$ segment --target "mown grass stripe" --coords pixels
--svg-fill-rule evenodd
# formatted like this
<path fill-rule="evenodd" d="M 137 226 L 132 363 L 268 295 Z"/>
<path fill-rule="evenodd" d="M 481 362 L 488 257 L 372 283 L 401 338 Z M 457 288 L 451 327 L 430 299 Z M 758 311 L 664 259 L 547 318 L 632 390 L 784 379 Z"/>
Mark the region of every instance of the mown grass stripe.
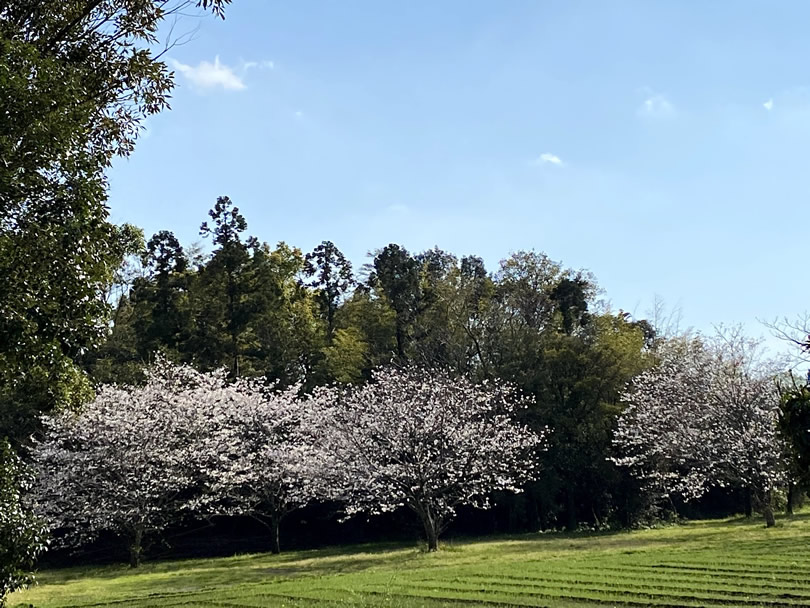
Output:
<path fill-rule="evenodd" d="M 530 587 L 537 583 L 559 583 L 588 584 L 595 583 L 619 589 L 661 589 L 678 590 L 683 588 L 683 584 L 652 581 L 641 583 L 628 582 L 623 580 L 613 581 L 599 578 L 554 576 L 538 577 L 521 577 L 505 575 L 498 575 L 497 579 L 492 575 L 471 573 L 466 575 L 451 578 L 452 582 L 476 581 L 496 583 L 504 580 L 517 581 L 511 584 Z M 755 595 L 785 599 L 810 599 L 810 590 L 805 593 L 798 593 L 794 590 L 788 593 L 783 592 L 776 594 L 771 591 L 762 591 L 763 585 L 756 587 L 739 588 L 730 584 L 716 583 L 713 588 L 690 586 L 693 591 L 717 593 L 738 596 L 748 596 Z M 418 582 L 429 583 L 442 579 L 428 578 L 419 578 Z M 768 589 L 782 591 L 784 587 L 776 585 L 768 585 Z"/>
<path fill-rule="evenodd" d="M 702 585 L 709 587 L 719 585 L 749 589 L 753 591 L 757 588 L 780 589 L 788 588 L 800 595 L 802 591 L 810 593 L 810 581 L 803 578 L 791 578 L 787 580 L 756 574 L 734 575 L 702 572 L 698 575 L 694 572 L 678 572 L 672 573 L 655 568 L 641 567 L 630 569 L 619 567 L 596 567 L 588 568 L 580 566 L 569 568 L 555 566 L 553 569 L 524 571 L 520 574 L 507 574 L 490 570 L 483 572 L 477 569 L 463 569 L 443 570 L 435 574 L 446 578 L 472 576 L 495 576 L 509 580 L 542 580 L 552 577 L 577 578 L 601 581 L 613 577 L 617 582 L 645 580 L 653 584 L 659 581 L 684 583 L 689 586 Z M 435 578 L 435 575 L 428 575 L 422 578 Z"/>
<path fill-rule="evenodd" d="M 533 594 L 537 591 L 545 595 L 550 591 L 563 590 L 577 598 L 584 594 L 611 594 L 620 593 L 622 597 L 632 597 L 673 600 L 702 601 L 708 600 L 721 604 L 739 604 L 742 599 L 746 605 L 790 606 L 804 605 L 792 599 L 758 594 L 742 594 L 736 597 L 730 597 L 726 594 L 696 592 L 672 593 L 668 591 L 649 588 L 634 591 L 626 587 L 617 587 L 608 585 L 567 581 L 556 581 L 527 585 L 489 581 L 486 587 L 472 582 L 468 583 L 456 581 L 450 583 L 440 580 L 431 582 L 430 589 L 451 589 L 461 591 L 487 592 L 495 590 L 518 594 L 523 593 Z"/>
<path fill-rule="evenodd" d="M 614 572 L 619 574 L 623 572 L 638 573 L 642 572 L 646 575 L 653 573 L 659 573 L 663 576 L 675 575 L 679 576 L 727 577 L 750 578 L 773 581 L 795 582 L 806 586 L 810 581 L 810 577 L 794 572 L 770 572 L 753 569 L 749 570 L 740 570 L 721 568 L 710 569 L 702 567 L 679 564 L 633 564 L 611 565 L 594 564 L 587 569 L 595 569 Z M 525 572 L 535 572 L 539 573 L 550 570 L 527 570 Z M 563 565 L 558 571 L 564 571 L 569 568 Z M 584 564 L 578 564 L 577 568 L 582 568 Z"/>
<path fill-rule="evenodd" d="M 711 581 L 718 578 L 723 580 L 734 579 L 758 581 L 756 586 L 769 585 L 775 585 L 780 582 L 790 584 L 796 588 L 810 590 L 810 579 L 802 576 L 785 576 L 775 577 L 771 575 L 748 572 L 712 572 L 704 570 L 682 572 L 665 570 L 657 566 L 635 565 L 631 567 L 595 565 L 591 568 L 574 567 L 549 569 L 544 571 L 527 571 L 527 575 L 541 576 L 551 573 L 564 573 L 569 572 L 578 574 L 599 573 L 610 573 L 621 578 L 642 576 L 651 579 L 680 580 L 691 583 L 695 581 L 697 577 Z M 503 575 L 507 577 L 521 577 L 518 575 Z"/>
<path fill-rule="evenodd" d="M 648 599 L 636 600 L 632 598 L 612 596 L 599 597 L 587 596 L 575 596 L 563 594 L 539 593 L 532 593 L 529 597 L 495 591 L 486 591 L 480 592 L 490 597 L 485 598 L 459 594 L 449 590 L 437 595 L 438 590 L 422 591 L 417 593 L 395 592 L 391 590 L 373 592 L 369 589 L 368 593 L 377 593 L 381 595 L 409 598 L 415 597 L 442 600 L 462 601 L 475 604 L 507 606 L 544 606 L 557 607 L 560 600 L 572 605 L 581 605 L 640 606 L 655 606 L 659 608 L 692 608 L 696 607 L 711 608 L 726 608 L 728 604 L 720 604 L 701 602 L 686 602 L 670 603 Z"/>
<path fill-rule="evenodd" d="M 486 587 L 475 585 L 464 586 L 445 584 L 434 584 L 429 587 L 428 591 L 451 592 L 463 594 L 468 597 L 470 593 L 487 595 L 500 593 L 516 597 L 528 596 L 533 597 L 561 597 L 579 600 L 597 600 L 603 602 L 619 601 L 635 605 L 704 605 L 707 601 L 716 606 L 743 605 L 790 607 L 801 605 L 795 602 L 775 599 L 771 600 L 759 599 L 744 600 L 706 594 L 681 594 L 659 593 L 653 591 L 641 592 L 634 592 L 626 590 L 605 589 L 577 586 L 557 586 L 539 587 L 535 589 L 515 588 L 508 585 L 499 584 Z M 404 592 L 419 592 L 427 588 L 404 584 L 398 584 L 384 588 L 389 589 L 397 588 Z M 384 591 L 371 587 L 364 587 L 364 591 Z"/>
<path fill-rule="evenodd" d="M 706 572 L 728 574 L 735 574 L 744 575 L 751 572 L 749 564 L 749 570 L 724 567 L 728 564 L 712 566 L 696 563 L 691 564 L 680 562 L 660 562 L 655 564 L 651 564 L 650 567 L 663 570 L 668 569 L 674 569 L 693 572 Z M 810 580 L 810 568 L 805 572 L 795 569 L 773 568 L 763 567 L 757 564 L 756 569 L 756 574 L 761 575 L 784 575 L 796 577 L 805 577 L 801 580 Z"/>

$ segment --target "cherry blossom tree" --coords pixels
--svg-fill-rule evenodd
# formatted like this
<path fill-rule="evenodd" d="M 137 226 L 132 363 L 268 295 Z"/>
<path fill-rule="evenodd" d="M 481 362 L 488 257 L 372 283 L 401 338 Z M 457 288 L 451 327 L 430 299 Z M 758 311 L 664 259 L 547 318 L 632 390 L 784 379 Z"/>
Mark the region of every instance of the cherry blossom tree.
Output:
<path fill-rule="evenodd" d="M 222 425 L 218 433 L 210 435 L 211 442 L 226 450 L 220 458 L 220 465 L 212 468 L 215 472 L 211 492 L 218 504 L 217 511 L 221 513 L 247 515 L 265 525 L 271 532 L 271 549 L 273 553 L 280 553 L 279 530 L 281 521 L 288 513 L 307 504 L 313 497 L 314 489 L 307 466 L 311 452 L 308 446 L 310 435 L 304 432 L 302 402 L 298 397 L 298 385 L 280 391 L 255 379 L 241 379 L 226 389 L 225 398 L 218 401 Z M 213 454 L 217 452 L 215 445 L 206 452 Z"/>
<path fill-rule="evenodd" d="M 621 455 L 614 459 L 617 464 L 629 467 L 636 477 L 645 481 L 648 487 L 665 495 L 676 494 L 688 500 L 703 495 L 710 486 L 710 469 L 716 457 L 708 405 L 709 398 L 711 357 L 700 340 L 671 340 L 659 347 L 659 364 L 641 373 L 631 381 L 623 398 L 628 405 L 618 422 L 613 442 Z"/>
<path fill-rule="evenodd" d="M 421 520 L 430 552 L 438 550 L 438 537 L 451 521 L 459 505 L 487 508 L 489 494 L 496 490 L 520 491 L 521 484 L 538 474 L 534 457 L 543 444 L 543 438 L 515 421 L 515 414 L 530 402 L 509 385 L 491 381 L 476 385 L 466 377 L 453 378 L 447 372 L 410 367 L 402 369 L 391 367 L 376 370 L 369 384 L 344 390 L 322 388 L 313 394 L 310 407 L 311 419 L 309 426 L 320 439 L 314 446 L 316 453 L 309 460 L 324 497 L 344 501 L 347 517 L 362 512 L 373 514 L 393 511 L 404 506 L 415 512 Z"/>
<path fill-rule="evenodd" d="M 131 567 L 139 566 L 144 547 L 157 535 L 186 516 L 204 513 L 211 501 L 210 492 L 215 477 L 210 465 L 217 460 L 210 450 L 215 446 L 211 438 L 222 424 L 220 401 L 227 397 L 224 371 L 202 374 L 187 366 L 176 366 L 161 359 L 147 373 L 147 382 L 142 386 L 101 386 L 95 399 L 77 412 L 65 411 L 44 419 L 45 438 L 34 447 L 33 458 L 38 473 L 37 498 L 39 510 L 65 544 L 80 544 L 93 539 L 101 532 L 112 532 L 125 539 L 129 549 Z"/>
<path fill-rule="evenodd" d="M 778 432 L 779 394 L 774 379 L 779 369 L 778 363 L 764 358 L 757 342 L 746 338 L 739 330 L 721 331 L 711 340 L 693 339 L 671 340 L 659 348 L 660 363 L 632 380 L 624 397 L 628 407 L 619 419 L 613 442 L 621 455 L 614 459 L 617 464 L 629 467 L 635 476 L 648 482 L 648 486 L 664 495 L 676 494 L 688 500 L 700 497 L 712 487 L 736 486 L 745 488 L 760 498 L 767 525 L 774 525 L 770 491 L 784 480 L 784 449 Z"/>

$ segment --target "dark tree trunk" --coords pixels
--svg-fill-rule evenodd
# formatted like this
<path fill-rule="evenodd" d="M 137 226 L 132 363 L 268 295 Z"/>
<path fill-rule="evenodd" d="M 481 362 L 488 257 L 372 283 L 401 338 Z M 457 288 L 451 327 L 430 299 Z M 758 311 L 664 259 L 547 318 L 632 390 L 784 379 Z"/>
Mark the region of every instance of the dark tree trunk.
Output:
<path fill-rule="evenodd" d="M 250 517 L 262 525 L 268 530 L 270 539 L 270 549 L 272 554 L 280 554 L 280 525 L 285 513 L 283 509 L 280 510 L 269 514 L 265 512 L 261 513 L 257 512 L 251 513 Z"/>
<path fill-rule="evenodd" d="M 403 327 L 402 329 L 397 321 L 395 334 L 397 349 L 398 356 L 404 360 L 405 354 L 405 340 Z"/>
<path fill-rule="evenodd" d="M 746 487 L 744 494 L 744 509 L 745 509 L 744 513 L 746 518 L 751 518 L 753 514 L 753 495 L 752 491 L 750 487 Z"/>
<path fill-rule="evenodd" d="M 787 516 L 793 516 L 794 512 L 794 501 L 795 487 L 793 482 L 789 482 L 788 484 L 786 502 L 786 509 L 785 511 Z"/>
<path fill-rule="evenodd" d="M 762 508 L 764 517 L 768 528 L 775 526 L 775 521 L 773 509 L 772 505 L 772 501 L 771 490 L 763 491 L 762 504 Z"/>
<path fill-rule="evenodd" d="M 239 367 L 238 344 L 238 336 L 236 332 L 232 330 L 231 335 L 231 340 L 232 368 L 232 375 L 234 379 L 238 378 L 240 373 Z"/>
<path fill-rule="evenodd" d="M 136 528 L 129 550 L 130 554 L 130 568 L 138 568 L 141 562 L 143 538 L 143 528 Z"/>
<path fill-rule="evenodd" d="M 417 512 L 421 519 L 424 528 L 427 545 L 427 550 L 431 553 L 439 550 L 438 540 L 441 529 L 441 522 L 439 518 L 434 516 L 428 506 L 424 508 L 418 508 Z"/>
<path fill-rule="evenodd" d="M 425 521 L 425 530 L 426 534 L 427 546 L 429 552 L 433 552 L 438 551 L 439 547 L 438 542 L 439 533 L 434 523 Z"/>
<path fill-rule="evenodd" d="M 280 529 L 281 517 L 275 515 L 271 517 L 270 529 L 271 533 L 271 552 L 274 554 L 280 554 Z"/>

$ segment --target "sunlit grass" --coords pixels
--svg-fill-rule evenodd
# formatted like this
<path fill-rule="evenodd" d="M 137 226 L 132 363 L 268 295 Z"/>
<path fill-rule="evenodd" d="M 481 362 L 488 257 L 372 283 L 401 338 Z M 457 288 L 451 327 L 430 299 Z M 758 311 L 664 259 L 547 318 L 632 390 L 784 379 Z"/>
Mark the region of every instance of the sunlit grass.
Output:
<path fill-rule="evenodd" d="M 38 607 L 101 606 L 114 604 L 123 608 L 219 606 L 240 607 L 285 606 L 292 608 L 315 606 L 385 606 L 418 607 L 508 605 L 525 606 L 579 606 L 596 604 L 638 606 L 810 606 L 810 513 L 779 521 L 777 528 L 767 529 L 757 520 L 703 521 L 657 529 L 609 534 L 536 534 L 490 540 L 454 542 L 444 551 L 430 555 L 413 546 L 365 545 L 272 555 L 256 554 L 227 558 L 148 563 L 135 572 L 124 565 L 53 570 L 39 573 L 40 586 L 10 597 L 10 606 L 33 604 Z"/>

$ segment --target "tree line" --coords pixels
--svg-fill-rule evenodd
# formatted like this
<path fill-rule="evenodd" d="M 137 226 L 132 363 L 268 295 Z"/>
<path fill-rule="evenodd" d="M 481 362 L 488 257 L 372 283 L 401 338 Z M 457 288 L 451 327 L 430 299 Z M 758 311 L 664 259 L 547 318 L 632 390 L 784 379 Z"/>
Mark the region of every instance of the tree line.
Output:
<path fill-rule="evenodd" d="M 476 359 L 461 371 L 442 360 L 417 363 L 399 354 L 392 314 L 389 360 L 362 379 L 313 383 L 303 368 L 297 378 L 240 375 L 238 343 L 222 321 L 221 365 L 202 372 L 192 355 L 187 363 L 172 362 L 167 354 L 151 350 L 154 362 L 140 364 L 130 384 L 99 383 L 95 399 L 77 410 L 65 409 L 43 418 L 44 434 L 32 444 L 35 505 L 59 543 L 79 547 L 106 532 L 125 539 L 134 567 L 149 544 L 186 520 L 246 515 L 268 528 L 270 550 L 280 551 L 280 523 L 288 513 L 312 503 L 337 503 L 334 518 L 390 513 L 406 507 L 419 517 L 429 550 L 437 550 L 439 537 L 464 505 L 488 509 L 493 498 L 515 511 L 518 503 L 502 491 L 518 492 L 524 513 L 541 513 L 543 499 L 552 504 L 551 520 L 524 519 L 518 527 L 626 526 L 678 515 L 678 507 L 714 491 L 743 493 L 745 511 L 761 510 L 768 526 L 774 526 L 774 494 L 786 495 L 788 512 L 806 480 L 806 389 L 738 329 L 718 331 L 713 337 L 690 333 L 657 337 L 647 323 L 631 322 L 625 314 L 589 313 L 586 298 L 578 324 L 567 324 L 561 312 L 541 330 L 566 339 L 552 344 L 581 344 L 581 354 L 598 347 L 588 330 L 601 319 L 625 348 L 600 351 L 601 370 L 618 354 L 639 364 L 615 386 L 615 403 L 603 403 L 602 417 L 568 418 L 538 400 L 546 394 L 487 373 Z M 591 494 L 591 520 L 570 521 L 571 490 L 544 496 L 555 476 L 570 487 L 591 466 L 604 494 Z M 340 311 L 355 295 L 347 293 L 332 312 L 319 303 L 316 290 L 305 288 L 327 344 L 330 318 L 339 332 Z M 592 425 L 602 422 L 605 445 L 586 445 Z M 556 281 L 531 281 L 555 291 L 572 273 L 556 270 Z M 303 258 L 299 288 L 319 268 Z M 562 393 L 574 393 L 561 376 L 550 376 Z M 580 382 L 605 382 L 598 369 Z M 131 290 L 155 280 L 156 276 L 139 277 Z M 125 293 L 118 306 L 129 306 Z M 625 502 L 611 501 L 611 491 Z"/>
<path fill-rule="evenodd" d="M 521 420 L 538 433 L 550 427 L 547 449 L 538 456 L 544 475 L 526 486 L 524 496 L 505 499 L 514 529 L 629 526 L 651 516 L 661 506 L 639 460 L 630 461 L 629 434 L 643 427 L 643 410 L 636 405 L 646 380 L 657 425 L 647 424 L 648 444 L 660 450 L 713 447 L 712 453 L 660 457 L 659 468 L 677 461 L 701 479 L 685 492 L 683 486 L 662 486 L 663 493 L 685 503 L 709 494 L 709 500 L 741 492 L 737 503 L 749 514 L 756 504 L 769 516 L 770 490 L 789 479 L 782 464 L 798 437 L 789 436 L 797 418 L 779 408 L 796 402 L 800 386 L 777 361 L 766 359 L 753 341 L 733 329 L 709 337 L 666 329 L 662 319 L 637 319 L 604 303 L 594 276 L 584 271 L 571 269 L 536 251 L 515 251 L 490 272 L 478 256 L 457 257 L 437 247 L 417 254 L 393 243 L 369 254 L 369 261 L 358 274 L 333 242 L 325 241 L 307 254 L 282 242 L 273 248 L 248 234 L 248 222 L 229 198 L 220 197 L 199 230 L 214 246 L 206 256 L 196 244 L 186 251 L 170 231 L 157 232 L 126 265 L 118 280 L 119 295 L 108 340 L 83 361 L 94 382 L 139 382 L 143 367 L 158 353 L 203 371 L 227 369 L 229 379 L 256 378 L 309 392 L 327 384 L 363 385 L 381 365 L 416 365 L 482 381 L 506 380 L 533 400 Z M 661 418 L 668 417 L 676 435 L 662 436 Z M 792 503 L 797 485 L 786 485 Z M 667 469 L 666 474 L 681 480 L 678 471 Z"/>
<path fill-rule="evenodd" d="M 656 339 L 651 323 L 611 311 L 597 299 L 600 290 L 589 273 L 565 268 L 542 253 L 520 251 L 502 261 L 497 271 L 489 273 L 480 257 L 458 257 L 437 248 L 413 254 L 396 243 L 377 250 L 357 277 L 347 258 L 328 240 L 307 254 L 282 242 L 274 248 L 247 234 L 247 221 L 229 198 L 221 197 L 200 232 L 212 239 L 213 251 L 206 258 L 195 248 L 185 249 L 170 232 L 158 232 L 146 242 L 139 256 L 130 259 L 108 340 L 82 360 L 95 383 L 139 383 L 142 368 L 158 353 L 203 371 L 227 368 L 230 379 L 260 377 L 284 387 L 301 384 L 303 391 L 332 383 L 363 384 L 378 366 L 413 364 L 468 375 L 476 381 L 504 379 L 536 400 L 524 417 L 532 427 L 553 427 L 548 451 L 543 457 L 544 481 L 531 488 L 532 502 L 523 524 L 527 527 L 598 525 L 611 521 L 632 522 L 633 515 L 619 499 L 628 477 L 611 462 L 611 430 L 622 407 L 620 397 L 626 383 L 651 363 L 650 350 Z"/>

